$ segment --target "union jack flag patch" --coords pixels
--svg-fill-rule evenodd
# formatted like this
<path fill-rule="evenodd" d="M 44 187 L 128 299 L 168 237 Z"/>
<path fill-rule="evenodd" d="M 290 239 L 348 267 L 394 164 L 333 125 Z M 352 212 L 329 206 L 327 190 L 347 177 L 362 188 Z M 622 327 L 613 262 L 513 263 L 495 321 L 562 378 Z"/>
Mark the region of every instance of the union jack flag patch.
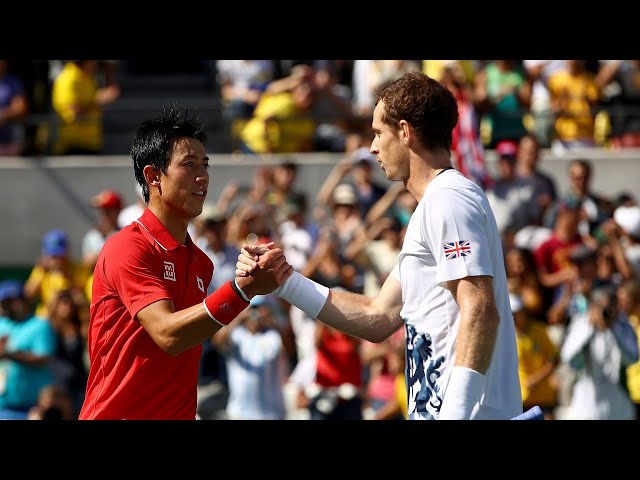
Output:
<path fill-rule="evenodd" d="M 471 253 L 471 248 L 468 240 L 463 241 L 457 241 L 449 243 L 444 243 L 444 252 L 447 260 L 470 255 Z"/>

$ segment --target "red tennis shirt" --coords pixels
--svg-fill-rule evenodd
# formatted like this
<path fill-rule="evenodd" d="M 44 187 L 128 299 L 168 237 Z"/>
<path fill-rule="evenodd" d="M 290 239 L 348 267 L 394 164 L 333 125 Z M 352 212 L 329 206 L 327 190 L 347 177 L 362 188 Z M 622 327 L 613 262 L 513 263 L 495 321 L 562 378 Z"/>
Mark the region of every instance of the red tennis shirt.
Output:
<path fill-rule="evenodd" d="M 160 349 L 136 318 L 138 311 L 161 299 L 172 299 L 176 312 L 203 301 L 213 273 L 213 265 L 209 257 L 196 246 L 189 237 L 184 245 L 178 243 L 150 210 L 146 209 L 140 218 L 110 237 L 102 248 L 94 272 L 88 341 L 90 367 L 85 400 L 78 419 L 175 419 L 194 420 L 196 415 L 197 383 L 202 346 L 194 347 L 176 356 L 172 356 Z"/>

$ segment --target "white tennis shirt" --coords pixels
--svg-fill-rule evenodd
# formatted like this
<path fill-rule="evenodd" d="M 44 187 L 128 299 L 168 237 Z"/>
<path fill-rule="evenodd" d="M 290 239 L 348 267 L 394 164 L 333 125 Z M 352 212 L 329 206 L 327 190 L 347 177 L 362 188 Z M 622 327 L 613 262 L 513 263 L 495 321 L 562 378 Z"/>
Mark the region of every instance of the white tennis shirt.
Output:
<path fill-rule="evenodd" d="M 437 419 L 455 359 L 456 336 L 460 318 L 460 310 L 451 293 L 445 286 L 447 281 L 482 275 L 492 275 L 495 299 L 500 318 L 497 336 L 490 366 L 486 374 L 484 390 L 471 418 L 509 419 L 521 413 L 522 407 L 514 324 L 509 302 L 501 240 L 493 213 L 483 189 L 454 169 L 444 171 L 431 181 L 410 220 L 397 265 L 392 273 L 401 282 L 403 303 L 401 313 L 406 329 L 406 377 L 408 392 L 408 412 L 411 419 Z"/>

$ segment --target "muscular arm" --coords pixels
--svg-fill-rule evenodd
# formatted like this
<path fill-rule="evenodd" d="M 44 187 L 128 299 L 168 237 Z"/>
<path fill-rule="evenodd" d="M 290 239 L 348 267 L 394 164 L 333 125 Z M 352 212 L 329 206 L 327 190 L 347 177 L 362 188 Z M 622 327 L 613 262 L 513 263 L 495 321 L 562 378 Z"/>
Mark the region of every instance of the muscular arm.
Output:
<path fill-rule="evenodd" d="M 137 318 L 160 348 L 171 355 L 177 355 L 201 343 L 213 335 L 223 327 L 210 317 L 201 303 L 179 311 L 175 311 L 173 301 L 164 299 L 155 302 L 139 311 Z"/>
<path fill-rule="evenodd" d="M 201 302 L 182 310 L 176 311 L 173 302 L 167 299 L 163 299 L 149 305 L 138 312 L 137 317 L 141 324 L 160 348 L 171 355 L 177 355 L 207 340 L 223 327 L 211 318 Z M 264 260 L 270 267 L 262 269 L 251 278 L 246 277 L 238 280 L 238 284 L 250 299 L 253 295 L 270 293 L 290 275 L 292 271 L 280 249 L 274 249 L 264 254 Z"/>
<path fill-rule="evenodd" d="M 500 319 L 495 303 L 491 276 L 476 276 L 448 282 L 448 286 L 461 310 L 461 317 L 457 335 L 456 356 L 456 365 L 467 367 L 483 374 L 487 371 L 491 360 Z"/>
<path fill-rule="evenodd" d="M 343 290 L 334 289 L 330 291 L 316 319 L 347 334 L 373 342 L 380 342 L 397 330 L 404 323 L 400 316 L 402 305 L 401 285 L 399 281 L 390 275 L 385 282 L 377 296 L 373 298 Z M 264 266 L 265 258 L 262 253 L 269 250 L 263 245 L 249 245 L 245 244 L 238 258 L 236 273 L 239 277 L 252 276 L 257 274 Z M 304 309 L 298 304 L 294 303 L 296 307 Z"/>
<path fill-rule="evenodd" d="M 324 306 L 318 316 L 318 320 L 343 332 L 373 342 L 380 342 L 396 331 L 403 323 L 400 314 L 402 303 L 400 283 L 393 277 L 389 276 L 376 297 L 370 298 L 363 295 L 343 290 L 331 290 Z"/>

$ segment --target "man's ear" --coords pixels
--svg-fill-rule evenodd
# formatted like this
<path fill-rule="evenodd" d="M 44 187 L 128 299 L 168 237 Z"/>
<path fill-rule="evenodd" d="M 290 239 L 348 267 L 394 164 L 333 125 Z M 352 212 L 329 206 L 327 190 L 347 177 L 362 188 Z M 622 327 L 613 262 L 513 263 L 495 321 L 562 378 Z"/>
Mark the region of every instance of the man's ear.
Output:
<path fill-rule="evenodd" d="M 401 120 L 399 123 L 401 131 L 400 134 L 405 144 L 408 144 L 411 140 L 412 134 L 413 134 L 411 126 L 406 120 Z"/>
<path fill-rule="evenodd" d="M 160 186 L 160 177 L 159 173 L 156 168 L 150 165 L 148 165 L 143 168 L 143 174 L 147 182 L 151 186 Z"/>

